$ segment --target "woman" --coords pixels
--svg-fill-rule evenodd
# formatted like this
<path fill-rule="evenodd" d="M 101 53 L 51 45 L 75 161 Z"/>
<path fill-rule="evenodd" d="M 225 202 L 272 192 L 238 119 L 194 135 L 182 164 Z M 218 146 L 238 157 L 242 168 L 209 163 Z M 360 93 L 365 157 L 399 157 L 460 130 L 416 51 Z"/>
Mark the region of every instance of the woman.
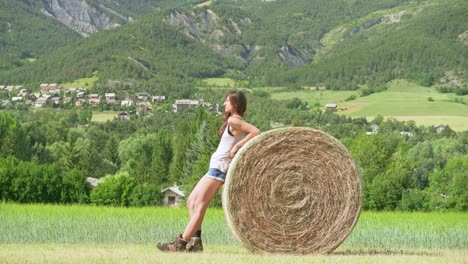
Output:
<path fill-rule="evenodd" d="M 224 184 L 226 174 L 230 163 L 233 157 L 244 144 L 260 133 L 256 127 L 244 121 L 242 118 L 246 110 L 247 103 L 245 95 L 242 91 L 232 91 L 227 94 L 224 104 L 224 122 L 218 132 L 221 138 L 219 145 L 216 151 L 212 156 L 210 162 L 210 167 L 207 173 L 197 184 L 190 195 L 187 201 L 187 207 L 189 211 L 190 219 L 183 234 L 177 235 L 175 242 L 165 243 L 158 243 L 157 247 L 163 251 L 188 251 L 190 252 L 203 251 L 201 236 L 201 226 L 207 207 L 216 194 L 220 186 Z"/>

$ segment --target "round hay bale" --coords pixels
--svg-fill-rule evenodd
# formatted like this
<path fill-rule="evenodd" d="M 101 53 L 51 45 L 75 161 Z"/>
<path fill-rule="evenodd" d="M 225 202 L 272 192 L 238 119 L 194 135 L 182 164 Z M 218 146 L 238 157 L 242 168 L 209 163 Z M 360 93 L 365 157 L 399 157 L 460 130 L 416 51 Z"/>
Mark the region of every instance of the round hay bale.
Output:
<path fill-rule="evenodd" d="M 239 242 L 248 249 L 255 252 L 306 254 L 318 254 L 331 252 L 349 235 L 358 219 L 361 205 L 361 189 L 360 176 L 355 162 L 347 150 L 339 141 L 323 132 L 309 128 L 288 128 L 268 131 L 256 137 L 246 144 L 231 162 L 223 191 L 223 203 L 224 211 L 229 227 Z"/>

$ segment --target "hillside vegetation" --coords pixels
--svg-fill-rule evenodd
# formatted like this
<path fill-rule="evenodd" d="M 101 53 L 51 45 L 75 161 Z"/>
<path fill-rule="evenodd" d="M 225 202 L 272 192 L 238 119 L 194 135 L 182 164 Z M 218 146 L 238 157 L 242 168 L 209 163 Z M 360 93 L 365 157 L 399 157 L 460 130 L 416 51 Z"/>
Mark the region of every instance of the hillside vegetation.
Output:
<path fill-rule="evenodd" d="M 53 19 L 45 16 L 42 13 L 20 1 L 0 0 L 0 73 L 25 66 L 60 47 L 65 45 L 70 44 L 79 39 L 79 35 Z M 21 83 L 27 83 L 28 78 L 18 81 Z M 1 82 L 5 83 L 4 78 L 0 78 Z"/>
<path fill-rule="evenodd" d="M 0 78 L 5 83 L 28 84 L 35 85 L 42 82 L 67 82 L 90 76 L 97 71 L 99 79 L 96 85 L 106 85 L 109 80 L 136 80 L 137 85 L 183 87 L 187 91 L 189 79 L 196 79 L 208 77 L 229 77 L 238 80 L 248 80 L 248 86 L 324 86 L 328 89 L 339 90 L 355 90 L 361 85 L 381 86 L 387 82 L 399 78 L 408 79 L 426 86 L 436 83 L 449 72 L 461 80 L 467 80 L 466 41 L 468 3 L 462 0 L 436 0 L 416 2 L 398 0 L 362 1 L 325 0 L 307 1 L 252 1 L 220 0 L 199 8 L 193 8 L 197 1 L 167 3 L 163 1 L 156 2 L 157 8 L 150 13 L 116 29 L 101 32 L 83 40 L 64 37 L 67 41 L 73 42 L 56 51 L 50 40 L 42 39 L 27 41 L 34 44 L 31 53 L 46 54 L 42 56 L 28 56 L 28 47 L 19 45 L 16 51 L 10 47 L 17 43 L 9 42 L 0 62 L 5 65 Z M 149 9 L 149 1 L 139 1 L 133 14 L 140 14 Z M 14 64 L 15 59 L 34 57 L 34 62 Z M 4 21 L 2 29 L 8 31 L 10 21 Z M 122 3 L 117 11 L 124 11 L 126 4 Z M 104 4 L 98 0 L 94 0 L 95 4 Z"/>

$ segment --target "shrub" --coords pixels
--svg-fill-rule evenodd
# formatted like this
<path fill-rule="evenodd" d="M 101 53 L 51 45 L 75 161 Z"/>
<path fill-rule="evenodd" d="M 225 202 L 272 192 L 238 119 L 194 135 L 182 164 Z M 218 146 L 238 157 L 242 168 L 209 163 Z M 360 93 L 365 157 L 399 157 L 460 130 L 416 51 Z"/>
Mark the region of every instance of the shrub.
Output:
<path fill-rule="evenodd" d="M 136 185 L 131 194 L 129 198 L 129 206 L 135 206 L 139 207 L 144 206 L 156 206 L 161 205 L 163 194 L 161 191 L 160 186 L 156 184 L 143 184 L 139 185 Z"/>
<path fill-rule="evenodd" d="M 69 171 L 64 175 L 63 180 L 63 186 L 61 196 L 61 201 L 65 203 L 89 203 L 89 189 L 88 184 L 86 180 L 86 176 L 80 173 L 80 171 L 74 169 Z"/>
<path fill-rule="evenodd" d="M 344 100 L 346 101 L 351 101 L 356 99 L 356 95 L 353 95 L 349 96 L 349 97 Z"/>
<path fill-rule="evenodd" d="M 408 189 L 402 193 L 402 197 L 399 209 L 405 211 L 425 211 L 429 208 L 427 208 L 428 196 L 424 191 L 418 190 L 414 190 Z"/>
<path fill-rule="evenodd" d="M 119 174 L 112 176 L 106 176 L 103 182 L 99 184 L 96 188 L 92 190 L 90 197 L 93 204 L 99 205 L 122 206 L 128 206 L 130 202 L 130 196 L 135 186 L 135 178 L 131 177 L 126 171 L 125 173 Z"/>

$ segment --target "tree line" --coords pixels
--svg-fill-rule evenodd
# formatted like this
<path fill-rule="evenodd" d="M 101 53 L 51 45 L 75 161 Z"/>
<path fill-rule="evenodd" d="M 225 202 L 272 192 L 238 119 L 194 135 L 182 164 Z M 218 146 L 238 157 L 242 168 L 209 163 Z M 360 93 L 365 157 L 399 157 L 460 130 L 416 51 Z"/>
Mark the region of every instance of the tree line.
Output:
<path fill-rule="evenodd" d="M 85 109 L 71 110 L 47 110 L 34 112 L 18 111 L 0 111 L 0 199 L 15 202 L 88 203 L 104 205 L 129 206 L 161 205 L 161 188 L 171 186 L 176 181 L 188 195 L 198 180 L 206 173 L 211 155 L 215 150 L 219 141 L 217 130 L 221 124 L 221 118 L 202 108 L 179 113 L 154 112 L 152 116 L 126 121 L 110 121 L 103 123 L 89 123 L 91 112 Z M 439 134 L 431 127 L 416 126 L 414 122 L 402 122 L 379 117 L 369 123 L 364 119 L 343 117 L 330 112 L 307 108 L 304 103 L 297 99 L 281 102 L 272 100 L 262 93 L 250 93 L 247 119 L 264 131 L 270 130 L 274 122 L 280 122 L 286 125 L 313 127 L 333 135 L 346 145 L 360 167 L 363 186 L 363 208 L 367 210 L 468 210 L 467 180 L 468 174 L 468 132 L 456 133 L 448 127 Z M 90 190 L 86 181 L 87 176 L 104 180 L 97 188 Z M 222 101 L 225 92 L 207 91 L 214 103 Z M 378 134 L 366 135 L 373 125 L 379 125 Z M 212 206 L 220 206 L 221 201 L 218 195 Z M 411 131 L 413 136 L 401 135 L 401 131 Z"/>

